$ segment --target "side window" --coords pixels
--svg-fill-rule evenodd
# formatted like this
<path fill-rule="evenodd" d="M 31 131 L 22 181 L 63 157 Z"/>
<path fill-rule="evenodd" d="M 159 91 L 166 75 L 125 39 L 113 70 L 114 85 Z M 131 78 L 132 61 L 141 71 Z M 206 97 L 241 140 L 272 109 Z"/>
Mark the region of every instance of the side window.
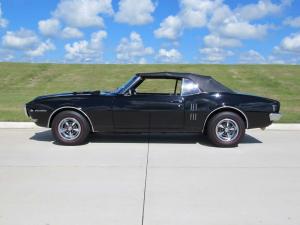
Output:
<path fill-rule="evenodd" d="M 199 94 L 201 92 L 198 86 L 198 84 L 194 83 L 192 80 L 184 78 L 182 82 L 182 88 L 181 92 L 182 96 L 186 96 L 190 95 Z"/>
<path fill-rule="evenodd" d="M 148 78 L 150 79 L 145 79 L 136 89 L 136 93 L 139 94 L 165 94 L 169 95 L 178 94 L 177 91 L 180 93 L 180 86 L 179 81 L 177 84 L 178 87 L 176 87 L 176 79 L 152 79 Z"/>

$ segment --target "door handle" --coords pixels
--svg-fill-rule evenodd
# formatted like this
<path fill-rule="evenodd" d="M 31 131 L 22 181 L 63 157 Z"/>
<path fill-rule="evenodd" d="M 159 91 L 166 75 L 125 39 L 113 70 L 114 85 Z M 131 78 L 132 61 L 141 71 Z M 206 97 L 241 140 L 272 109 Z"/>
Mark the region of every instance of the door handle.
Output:
<path fill-rule="evenodd" d="M 169 102 L 173 103 L 182 104 L 183 102 L 183 100 L 172 100 Z"/>

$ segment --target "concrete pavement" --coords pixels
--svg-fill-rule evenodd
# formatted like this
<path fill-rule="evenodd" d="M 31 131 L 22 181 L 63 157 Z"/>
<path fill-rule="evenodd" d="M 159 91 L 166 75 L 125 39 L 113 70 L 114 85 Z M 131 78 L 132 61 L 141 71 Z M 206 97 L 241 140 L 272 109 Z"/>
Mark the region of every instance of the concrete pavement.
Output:
<path fill-rule="evenodd" d="M 60 146 L 54 143 L 50 131 L 46 129 L 36 128 L 32 129 L 0 129 L 0 224 L 7 225 L 47 225 L 63 225 L 67 224 L 90 225 L 98 224 L 113 225 L 146 225 L 219 224 L 243 225 L 241 224 L 300 225 L 300 153 L 299 146 L 300 131 L 272 131 L 250 130 L 238 148 L 224 149 L 212 147 L 206 139 L 191 135 L 92 135 L 90 144 L 73 147 Z"/>

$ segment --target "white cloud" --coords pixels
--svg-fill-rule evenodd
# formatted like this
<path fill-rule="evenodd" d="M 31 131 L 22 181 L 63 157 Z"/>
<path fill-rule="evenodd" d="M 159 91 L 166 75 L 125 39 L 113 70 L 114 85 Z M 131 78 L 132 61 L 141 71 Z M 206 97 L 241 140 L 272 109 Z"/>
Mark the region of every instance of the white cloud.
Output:
<path fill-rule="evenodd" d="M 212 13 L 214 9 L 220 6 L 222 2 L 221 0 L 181 0 L 180 3 L 180 10 L 179 15 L 185 27 L 189 28 L 198 27 L 202 27 L 206 25 L 207 23 L 207 17 Z"/>
<path fill-rule="evenodd" d="M 252 49 L 246 52 L 241 54 L 240 57 L 240 63 L 253 64 L 261 64 L 266 63 L 266 59 L 258 52 Z"/>
<path fill-rule="evenodd" d="M 49 40 L 45 41 L 47 42 L 42 42 L 34 49 L 28 50 L 24 53 L 27 55 L 31 57 L 35 57 L 42 56 L 48 51 L 53 50 L 55 50 L 55 47 L 53 43 Z"/>
<path fill-rule="evenodd" d="M 280 44 L 280 45 L 275 47 L 274 50 L 275 52 L 298 53 L 296 54 L 300 53 L 300 33 L 294 33 L 296 34 L 292 34 L 284 38 L 283 39 Z"/>
<path fill-rule="evenodd" d="M 11 61 L 15 59 L 15 55 L 14 55 L 13 51 L 12 51 L 8 49 L 1 49 L 0 47 L 0 61 L 4 62 Z"/>
<path fill-rule="evenodd" d="M 233 38 L 244 39 L 259 39 L 265 36 L 267 33 L 269 27 L 268 25 L 264 25 L 258 24 L 253 25 L 247 22 L 243 22 L 233 21 L 235 22 L 230 22 L 226 23 L 219 27 L 219 31 L 222 35 Z"/>
<path fill-rule="evenodd" d="M 137 0 L 139 1 L 133 0 L 120 0 L 119 3 L 119 10 L 115 15 L 115 20 L 118 22 L 123 23 L 127 23 L 131 25 L 141 25 L 149 23 L 153 21 L 153 18 L 151 14 L 155 11 L 155 7 L 154 3 L 150 0 Z"/>
<path fill-rule="evenodd" d="M 212 15 L 212 17 L 208 24 L 208 27 L 211 32 L 217 33 L 221 36 L 240 39 L 260 39 L 266 36 L 269 29 L 274 26 L 267 24 L 254 23 L 250 23 L 254 20 L 260 19 L 273 14 L 277 14 L 283 10 L 286 6 L 290 4 L 290 0 L 282 0 L 280 3 L 276 4 L 269 0 L 260 0 L 255 4 L 249 4 L 232 9 L 224 3 L 215 9 Z"/>
<path fill-rule="evenodd" d="M 103 27 L 104 25 L 103 18 L 99 15 L 104 14 L 112 15 L 113 11 L 111 1 L 112 0 L 61 0 L 52 14 L 52 18 L 47 19 L 39 21 L 38 26 L 41 33 L 46 36 L 51 37 L 57 37 L 67 39 L 76 38 L 80 38 L 84 36 L 82 32 L 77 28 L 86 27 Z M 65 26 L 62 29 L 62 23 Z"/>
<path fill-rule="evenodd" d="M 279 58 L 280 57 L 273 55 L 269 55 L 267 61 L 268 59 L 268 63 L 273 64 L 284 64 L 288 63 L 285 59 Z"/>
<path fill-rule="evenodd" d="M 8 20 L 3 18 L 3 14 L 2 16 L 3 13 L 2 12 L 1 1 L 0 4 L 0 28 L 5 28 L 8 24 Z"/>
<path fill-rule="evenodd" d="M 300 56 L 296 54 L 279 54 L 270 54 L 272 55 L 268 56 L 268 63 L 273 64 L 290 64 L 295 65 L 300 64 Z"/>
<path fill-rule="evenodd" d="M 292 65 L 299 64 L 300 62 L 300 55 L 295 53 L 287 52 L 279 52 L 273 51 L 273 53 L 267 57 L 267 63 L 274 64 L 294 64 Z"/>
<path fill-rule="evenodd" d="M 241 18 L 248 21 L 251 20 L 259 19 L 271 14 L 276 14 L 280 12 L 288 3 L 287 2 L 283 2 L 280 4 L 275 4 L 273 3 L 269 0 L 260 0 L 255 4 L 250 4 L 240 7 L 238 7 L 235 11 L 236 14 Z"/>
<path fill-rule="evenodd" d="M 201 59 L 203 62 L 214 63 L 218 63 L 222 62 L 227 58 L 225 57 L 233 56 L 234 54 L 232 51 L 226 50 L 220 48 L 214 47 L 210 47 L 212 48 L 202 48 L 199 50 L 201 55 L 202 55 Z"/>
<path fill-rule="evenodd" d="M 51 19 L 43 20 L 39 21 L 38 23 L 39 31 L 44 35 L 50 37 L 60 37 L 66 39 L 76 38 L 80 38 L 84 35 L 83 34 L 79 29 L 71 27 L 66 27 L 63 29 L 61 29 L 61 24 L 59 20 L 54 18 L 49 18 Z"/>
<path fill-rule="evenodd" d="M 300 26 L 300 16 L 293 18 L 288 18 L 285 20 L 284 20 L 283 24 L 286 25 L 288 25 L 292 27 L 299 28 Z"/>
<path fill-rule="evenodd" d="M 103 41 L 107 36 L 107 32 L 102 30 L 94 33 L 92 33 L 91 38 L 89 41 L 85 40 L 78 41 L 71 44 L 69 43 L 65 45 L 65 52 L 66 50 L 65 58 L 70 61 L 79 62 L 98 62 L 102 61 L 103 49 Z"/>
<path fill-rule="evenodd" d="M 65 27 L 61 32 L 61 37 L 65 39 L 78 38 L 79 38 L 83 37 L 83 34 L 79 29 L 71 27 Z"/>
<path fill-rule="evenodd" d="M 103 27 L 104 25 L 103 19 L 99 14 L 107 14 L 111 15 L 113 12 L 111 0 L 61 0 L 56 9 L 53 13 L 53 17 L 59 19 L 69 26 L 72 27 L 93 27 L 91 26 Z"/>
<path fill-rule="evenodd" d="M 166 18 L 160 23 L 160 27 L 153 32 L 157 38 L 165 38 L 169 39 L 174 40 L 181 36 L 185 28 L 190 28 L 201 27 L 206 26 L 207 22 L 207 18 L 213 11 L 217 7 L 221 4 L 222 0 L 180 0 L 180 10 L 177 15 L 171 15 Z"/>
<path fill-rule="evenodd" d="M 207 27 L 212 34 L 218 36 L 223 39 L 225 38 L 244 39 L 260 39 L 264 37 L 272 26 L 267 24 L 255 23 L 251 23 L 251 21 L 262 18 L 269 15 L 276 14 L 282 11 L 285 6 L 289 5 L 289 0 L 284 0 L 276 5 L 271 0 L 260 0 L 255 4 L 249 4 L 237 7 L 232 9 L 221 0 L 180 0 L 180 11 L 175 15 L 169 16 L 162 21 L 159 28 L 154 31 L 155 36 L 158 38 L 165 38 L 173 40 L 181 36 L 184 30 L 188 28 L 194 28 Z"/>
<path fill-rule="evenodd" d="M 177 39 L 180 35 L 181 36 L 183 29 L 183 25 L 181 19 L 177 16 L 168 16 L 164 21 L 160 23 L 160 28 L 154 31 L 154 35 L 158 38 L 165 38 L 173 40 Z"/>
<path fill-rule="evenodd" d="M 2 38 L 2 43 L 5 48 L 21 50 L 27 49 L 31 49 L 31 48 L 36 46 L 39 42 L 39 40 L 35 33 L 33 31 L 22 28 L 20 30 L 15 32 L 11 31 L 7 31 L 5 35 Z"/>
<path fill-rule="evenodd" d="M 154 54 L 154 50 L 150 47 L 145 47 L 143 43 L 143 41 L 139 33 L 133 32 L 132 31 L 129 38 L 122 38 L 116 50 L 117 52 L 117 60 L 121 62 L 128 63 L 137 63 L 142 61 L 143 62 L 145 61 L 144 57 L 148 55 Z"/>
<path fill-rule="evenodd" d="M 215 10 L 211 19 L 208 24 L 208 27 L 211 32 L 227 37 L 231 38 L 244 39 L 261 39 L 266 35 L 268 30 L 271 26 L 264 24 L 251 24 L 250 22 L 240 18 L 238 14 L 234 13 L 227 5 L 223 5 Z"/>
<path fill-rule="evenodd" d="M 169 50 L 162 48 L 163 49 L 159 49 L 158 56 L 157 54 L 156 58 L 159 62 L 168 63 L 176 63 L 180 61 L 182 57 L 181 53 L 176 49 L 173 49 L 175 48 Z"/>
<path fill-rule="evenodd" d="M 32 57 L 36 57 L 43 56 L 47 51 L 54 50 L 55 48 L 54 44 L 49 40 L 45 41 L 47 42 L 42 42 L 38 37 L 33 31 L 22 28 L 18 31 L 7 31 L 5 35 L 2 38 L 2 44 L 5 49 L 13 51 L 20 51 L 21 53 L 25 53 L 25 55 Z"/>
<path fill-rule="evenodd" d="M 38 24 L 39 31 L 44 35 L 47 36 L 55 36 L 60 32 L 61 26 L 60 21 L 56 19 L 52 18 L 49 19 L 45 20 L 43 20 L 39 21 Z"/>
<path fill-rule="evenodd" d="M 219 48 L 228 47 L 238 47 L 242 45 L 240 41 L 237 39 L 221 37 L 219 35 L 213 34 L 209 34 L 204 37 L 204 42 L 205 46 L 212 47 L 221 47 Z"/>
<path fill-rule="evenodd" d="M 139 59 L 138 64 L 146 64 L 147 62 L 147 60 L 143 57 Z"/>
<path fill-rule="evenodd" d="M 292 33 L 281 40 L 280 44 L 274 47 L 272 52 L 266 59 L 267 63 L 278 64 L 299 64 L 300 62 L 300 33 Z"/>

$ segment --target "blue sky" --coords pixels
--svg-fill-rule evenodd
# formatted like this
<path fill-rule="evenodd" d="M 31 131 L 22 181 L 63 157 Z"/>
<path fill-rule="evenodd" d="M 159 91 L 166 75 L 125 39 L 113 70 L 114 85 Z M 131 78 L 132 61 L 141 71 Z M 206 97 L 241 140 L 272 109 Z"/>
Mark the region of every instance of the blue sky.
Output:
<path fill-rule="evenodd" d="M 76 63 L 238 63 L 275 63 L 300 64 L 300 1 L 284 0 L 235 1 L 215 0 L 73 0 L 54 0 L 48 1 L 26 0 L 0 0 L 0 61 L 31 62 Z"/>

